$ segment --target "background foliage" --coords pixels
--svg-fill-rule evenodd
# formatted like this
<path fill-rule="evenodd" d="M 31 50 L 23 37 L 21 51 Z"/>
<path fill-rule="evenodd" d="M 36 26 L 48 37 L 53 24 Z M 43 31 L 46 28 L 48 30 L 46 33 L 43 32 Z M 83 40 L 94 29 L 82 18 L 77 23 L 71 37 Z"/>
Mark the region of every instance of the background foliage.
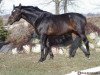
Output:
<path fill-rule="evenodd" d="M 0 41 L 5 41 L 6 38 L 8 34 L 8 31 L 4 29 L 3 25 L 3 21 L 1 17 L 0 19 Z"/>

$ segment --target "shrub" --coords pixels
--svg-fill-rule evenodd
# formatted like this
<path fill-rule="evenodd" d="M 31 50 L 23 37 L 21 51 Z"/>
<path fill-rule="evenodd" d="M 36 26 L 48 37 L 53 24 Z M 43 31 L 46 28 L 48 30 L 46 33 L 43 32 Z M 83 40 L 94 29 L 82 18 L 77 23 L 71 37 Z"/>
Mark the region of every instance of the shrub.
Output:
<path fill-rule="evenodd" d="M 13 46 L 18 48 L 20 51 L 20 47 L 21 49 L 23 45 L 28 44 L 31 39 L 33 31 L 33 28 L 31 27 L 29 26 L 31 25 L 25 26 L 24 23 L 19 23 L 14 25 L 16 26 L 9 31 L 12 33 L 9 34 L 6 41 L 7 41 L 13 44 Z"/>
<path fill-rule="evenodd" d="M 0 41 L 5 41 L 6 37 L 7 39 L 8 31 L 4 29 L 3 25 L 3 21 L 1 17 L 0 20 Z"/>

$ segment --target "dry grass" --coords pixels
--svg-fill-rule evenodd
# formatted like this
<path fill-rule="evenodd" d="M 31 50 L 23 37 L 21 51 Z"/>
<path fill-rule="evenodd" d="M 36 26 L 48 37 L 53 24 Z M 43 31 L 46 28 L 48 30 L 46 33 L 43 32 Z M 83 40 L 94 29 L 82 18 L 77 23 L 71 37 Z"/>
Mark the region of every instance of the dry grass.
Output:
<path fill-rule="evenodd" d="M 87 17 L 87 21 L 90 22 L 95 25 L 99 27 L 100 27 L 100 16 L 96 17 L 95 16 L 93 17 Z"/>
<path fill-rule="evenodd" d="M 75 57 L 75 58 L 70 59 L 65 57 L 65 55 L 55 55 L 55 56 L 54 60 L 48 60 L 48 57 L 46 61 L 42 63 L 38 63 L 38 61 L 40 54 L 34 54 L 36 53 L 28 54 L 20 54 L 16 55 L 8 54 L 0 54 L 0 75 L 63 75 L 72 71 L 74 71 L 86 69 L 92 67 L 100 66 L 100 61 L 99 56 L 100 58 L 100 54 L 98 51 L 98 53 L 94 51 L 91 51 L 91 59 L 89 60 L 86 59 L 81 51 L 78 51 Z"/>

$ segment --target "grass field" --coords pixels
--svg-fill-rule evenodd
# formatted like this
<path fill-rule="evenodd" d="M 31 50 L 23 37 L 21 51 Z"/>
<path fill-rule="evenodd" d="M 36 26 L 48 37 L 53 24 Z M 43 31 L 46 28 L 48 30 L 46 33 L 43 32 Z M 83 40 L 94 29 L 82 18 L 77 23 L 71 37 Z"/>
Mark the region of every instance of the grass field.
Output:
<path fill-rule="evenodd" d="M 91 51 L 91 58 L 90 60 L 85 58 L 85 57 L 81 51 L 78 51 L 75 57 L 71 59 L 67 58 L 65 55 L 55 55 L 55 56 L 53 60 L 49 60 L 49 56 L 47 59 L 47 60 L 42 63 L 38 63 L 38 62 L 40 55 L 41 54 L 30 53 L 32 54 L 23 54 L 13 55 L 9 53 L 7 54 L 2 54 L 1 52 L 0 57 L 0 75 L 63 75 L 72 71 L 76 71 L 85 69 L 93 67 L 100 66 L 100 52 Z"/>

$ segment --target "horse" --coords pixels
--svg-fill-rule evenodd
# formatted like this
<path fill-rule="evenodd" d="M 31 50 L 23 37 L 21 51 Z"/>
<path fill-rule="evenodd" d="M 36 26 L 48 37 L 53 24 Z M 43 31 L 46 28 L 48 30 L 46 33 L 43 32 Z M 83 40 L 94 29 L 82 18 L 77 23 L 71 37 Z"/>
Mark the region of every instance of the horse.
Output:
<path fill-rule="evenodd" d="M 74 57 L 77 49 L 79 48 L 82 50 L 86 57 L 86 54 L 87 54 L 87 50 L 82 46 L 82 41 L 81 38 L 77 36 L 74 38 L 74 41 L 71 34 L 70 33 L 69 34 L 67 33 L 67 34 L 59 35 L 59 36 L 49 36 L 48 41 L 47 41 L 48 50 L 46 50 L 47 52 L 46 52 L 46 57 L 48 55 L 48 53 L 50 54 L 50 58 L 52 58 L 53 59 L 54 56 L 52 52 L 51 47 L 55 46 L 54 47 L 60 47 L 60 46 L 66 47 L 66 46 L 72 45 L 70 46 L 70 49 L 69 49 L 69 58 Z M 49 51 L 49 52 L 48 52 Z"/>
<path fill-rule="evenodd" d="M 44 11 L 38 8 L 39 7 L 26 6 L 22 6 L 20 3 L 19 6 L 14 6 L 11 14 L 8 20 L 8 23 L 6 23 L 11 25 L 15 22 L 18 21 L 22 18 L 24 19 L 32 25 L 35 29 L 36 33 L 40 35 L 41 47 L 41 56 L 39 61 L 42 62 L 45 60 L 46 55 L 44 53 L 44 49 L 48 47 L 47 46 L 46 44 L 48 43 L 46 43 L 50 35 L 51 36 L 57 36 L 62 35 L 66 33 L 74 33 L 75 35 L 80 37 L 84 43 L 86 47 L 87 51 L 86 55 L 89 59 L 90 54 L 89 47 L 89 42 L 85 34 L 85 26 L 87 22 L 85 17 L 81 14 L 77 13 L 68 13 L 57 15 L 55 15 L 46 11 Z M 29 10 L 28 7 L 32 7 L 32 11 L 31 8 Z"/>

